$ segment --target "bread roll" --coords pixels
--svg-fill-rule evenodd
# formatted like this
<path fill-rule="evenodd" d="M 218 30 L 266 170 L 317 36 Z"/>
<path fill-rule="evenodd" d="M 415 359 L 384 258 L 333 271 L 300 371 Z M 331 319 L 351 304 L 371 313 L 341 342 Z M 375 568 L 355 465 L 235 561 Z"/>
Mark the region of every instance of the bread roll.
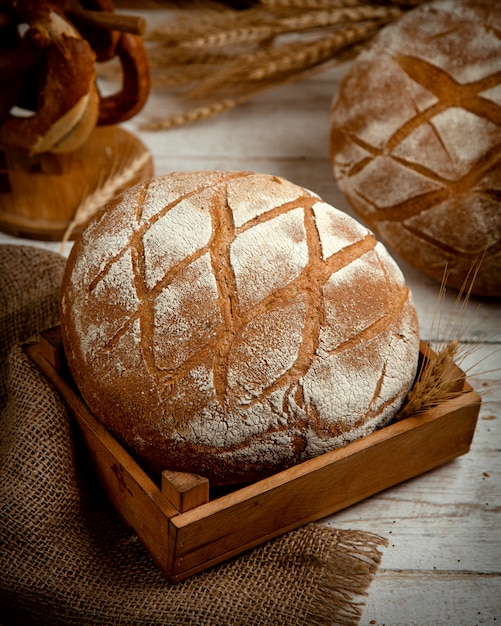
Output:
<path fill-rule="evenodd" d="M 14 111 L 7 112 L 4 119 L 0 119 L 0 147 L 22 151 L 32 156 L 50 151 L 62 153 L 74 151 L 84 143 L 97 123 L 99 112 L 99 96 L 95 83 L 95 55 L 90 46 L 80 35 L 76 29 L 56 7 L 48 7 L 44 9 L 34 3 L 32 19 L 34 26 L 33 30 L 40 36 L 42 32 L 47 38 L 46 48 L 40 54 L 41 62 L 34 67 L 35 75 L 28 74 L 26 89 L 28 93 L 36 86 L 34 115 L 19 115 Z M 25 16 L 22 7 L 13 6 L 14 13 L 19 10 L 18 20 L 23 23 Z"/>
<path fill-rule="evenodd" d="M 448 272 L 447 286 L 460 289 L 473 266 L 483 259 L 472 292 L 481 296 L 501 296 L 501 41 L 501 14 L 498 3 L 475 1 L 445 0 L 421 5 L 381 31 L 371 47 L 361 53 L 342 81 L 332 105 L 330 144 L 334 176 L 346 198 L 357 214 L 392 249 L 417 268 L 438 281 Z"/>
<path fill-rule="evenodd" d="M 64 346 L 71 371 L 89 407 L 144 467 L 156 473 L 166 469 L 198 473 L 219 486 L 255 480 L 342 445 L 387 424 L 395 414 L 414 379 L 418 358 L 418 324 L 412 298 L 398 267 L 372 233 L 349 216 L 328 205 L 316 195 L 279 177 L 245 172 L 200 171 L 165 175 L 135 186 L 108 204 L 76 240 L 68 259 L 62 287 L 61 324 Z"/>

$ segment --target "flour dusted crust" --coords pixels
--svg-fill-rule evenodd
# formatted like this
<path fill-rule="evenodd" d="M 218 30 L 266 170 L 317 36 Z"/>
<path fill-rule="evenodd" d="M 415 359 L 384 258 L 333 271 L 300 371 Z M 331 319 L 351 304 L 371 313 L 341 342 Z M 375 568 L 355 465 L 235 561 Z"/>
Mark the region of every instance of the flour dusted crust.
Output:
<path fill-rule="evenodd" d="M 322 201 L 318 196 L 281 178 L 247 172 L 204 172 L 171 173 L 133 187 L 107 205 L 78 238 L 70 254 L 63 281 L 61 315 L 63 341 L 70 368 L 89 407 L 146 467 L 157 473 L 165 469 L 194 472 L 208 477 L 214 485 L 249 482 L 340 446 L 390 422 L 415 378 L 419 341 L 416 312 L 402 274 L 381 243 L 357 221 Z"/>
<path fill-rule="evenodd" d="M 499 297 L 501 292 L 501 15 L 498 3 L 479 0 L 444 0 L 420 5 L 394 24 L 382 30 L 372 46 L 362 53 L 344 78 L 332 105 L 330 145 L 334 176 L 347 199 L 356 212 L 381 239 L 410 263 L 438 281 L 442 280 L 446 265 L 449 271 L 448 286 L 461 288 L 473 264 L 484 258 L 472 291 L 478 295 Z"/>

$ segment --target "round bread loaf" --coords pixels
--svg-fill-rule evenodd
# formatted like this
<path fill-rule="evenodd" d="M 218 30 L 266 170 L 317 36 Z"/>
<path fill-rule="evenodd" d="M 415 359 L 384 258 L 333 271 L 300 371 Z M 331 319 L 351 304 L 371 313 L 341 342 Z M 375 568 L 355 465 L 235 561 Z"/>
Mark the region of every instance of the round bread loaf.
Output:
<path fill-rule="evenodd" d="M 462 287 L 472 268 L 481 265 L 472 290 L 475 295 L 501 297 L 501 13 L 498 2 L 445 0 L 420 5 L 395 23 L 381 30 L 373 45 L 361 53 L 344 78 L 332 102 L 330 144 L 334 176 L 341 190 L 356 213 L 387 245 L 415 267 L 440 282 L 448 271 L 447 285 L 457 289 Z"/>
<path fill-rule="evenodd" d="M 63 277 L 61 308 L 62 335 L 69 366 L 88 406 L 144 466 L 156 473 L 166 469 L 197 473 L 220 485 L 252 481 L 342 445 L 387 424 L 396 413 L 414 379 L 418 360 L 419 340 L 416 310 L 399 268 L 371 232 L 349 216 L 325 203 L 316 195 L 281 178 L 256 173 L 204 171 L 172 174 L 155 178 L 131 188 L 108 204 L 75 241 Z"/>

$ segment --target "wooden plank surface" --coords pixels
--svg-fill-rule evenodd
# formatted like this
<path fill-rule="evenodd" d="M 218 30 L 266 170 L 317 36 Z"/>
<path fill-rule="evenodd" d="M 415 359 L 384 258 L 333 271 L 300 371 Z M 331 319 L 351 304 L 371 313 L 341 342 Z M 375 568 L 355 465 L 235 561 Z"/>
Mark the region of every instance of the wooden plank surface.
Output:
<path fill-rule="evenodd" d="M 460 336 L 469 353 L 463 364 L 475 389 L 482 394 L 483 402 L 471 450 L 468 454 L 424 475 L 406 482 L 326 519 L 322 523 L 341 528 L 356 528 L 377 533 L 389 539 L 380 568 L 366 598 L 361 624 L 464 625 L 501 624 L 501 304 L 472 299 L 463 311 L 456 308 L 456 293 L 448 293 L 441 306 L 443 324 L 437 327 L 435 313 L 438 296 L 438 285 L 396 257 L 413 292 L 420 320 L 422 339 L 450 338 L 451 328 L 463 321 Z M 224 115 L 194 126 L 163 132 L 139 132 L 141 120 L 165 113 L 170 104 L 167 92 L 154 92 L 143 112 L 124 126 L 137 134 L 152 152 L 157 175 L 176 170 L 210 168 L 254 170 L 284 176 L 317 192 L 327 201 L 353 215 L 333 180 L 328 155 L 329 103 L 346 68 L 328 70 L 302 82 L 271 91 Z M 59 244 L 27 241 L 0 234 L 0 243 L 23 243 L 59 250 Z"/>

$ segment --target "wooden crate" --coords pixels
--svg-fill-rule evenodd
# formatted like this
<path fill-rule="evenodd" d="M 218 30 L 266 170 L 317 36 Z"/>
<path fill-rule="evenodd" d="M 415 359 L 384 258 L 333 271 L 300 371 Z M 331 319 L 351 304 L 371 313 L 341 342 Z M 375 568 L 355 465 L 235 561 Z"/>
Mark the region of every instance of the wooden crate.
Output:
<path fill-rule="evenodd" d="M 79 394 L 64 361 L 58 327 L 42 334 L 40 341 L 26 347 L 26 351 L 67 403 L 79 426 L 100 480 L 109 499 L 126 524 L 132 527 L 161 570 L 171 582 L 177 582 L 270 539 L 309 522 L 323 518 L 390 487 L 435 468 L 467 452 L 472 440 L 481 403 L 480 397 L 466 382 L 464 373 L 454 365 L 449 375 L 456 380 L 461 394 L 421 414 L 394 423 L 341 448 L 307 461 L 255 483 L 220 494 L 210 493 L 208 481 L 202 477 L 176 472 L 163 472 L 160 485 L 148 475 L 88 409 Z M 434 353 L 421 342 L 421 358 L 434 358 Z"/>

